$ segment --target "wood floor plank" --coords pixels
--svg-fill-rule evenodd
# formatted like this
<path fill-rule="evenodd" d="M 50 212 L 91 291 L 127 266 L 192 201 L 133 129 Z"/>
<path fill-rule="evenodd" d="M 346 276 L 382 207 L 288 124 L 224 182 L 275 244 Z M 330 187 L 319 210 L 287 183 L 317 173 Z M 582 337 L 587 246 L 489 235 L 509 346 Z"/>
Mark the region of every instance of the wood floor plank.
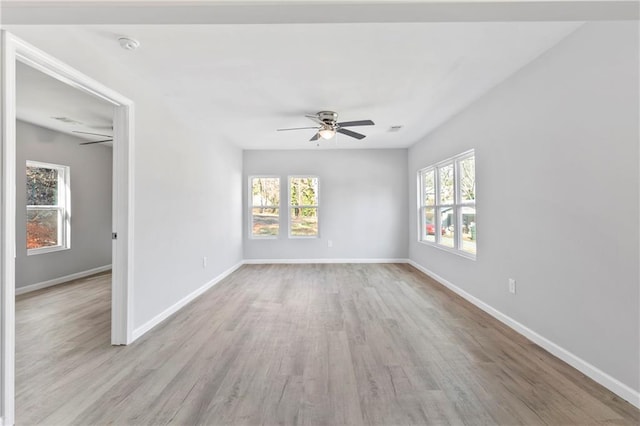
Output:
<path fill-rule="evenodd" d="M 103 274 L 20 296 L 16 300 L 16 412 L 18 425 L 291 425 L 598 425 L 640 425 L 640 411 L 432 280 L 407 264 L 311 264 L 307 265 L 245 265 L 130 346 L 110 347 L 110 274 Z"/>

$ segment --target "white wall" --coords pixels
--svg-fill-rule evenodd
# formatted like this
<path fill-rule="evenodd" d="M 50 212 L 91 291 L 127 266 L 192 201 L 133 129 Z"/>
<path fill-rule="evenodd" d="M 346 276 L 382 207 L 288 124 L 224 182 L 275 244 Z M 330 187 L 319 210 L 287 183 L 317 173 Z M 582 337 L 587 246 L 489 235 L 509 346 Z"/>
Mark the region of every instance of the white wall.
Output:
<path fill-rule="evenodd" d="M 278 239 L 249 239 L 249 229 L 248 206 L 244 210 L 244 259 L 406 259 L 408 243 L 406 228 L 407 213 L 405 207 L 408 201 L 407 184 L 407 149 L 373 150 L 317 150 L 244 151 L 244 204 L 248 205 L 248 188 L 247 177 L 253 175 L 276 175 L 281 177 L 281 206 L 287 206 L 287 175 L 319 175 L 319 239 L 289 239 L 287 229 L 287 208 L 281 208 L 280 234 Z M 327 241 L 332 239 L 333 247 L 328 247 Z"/>
<path fill-rule="evenodd" d="M 137 105 L 136 118 L 137 127 L 135 205 L 135 313 L 135 327 L 141 326 L 156 315 L 227 270 L 242 261 L 242 151 L 204 132 L 182 125 L 163 112 L 155 111 L 142 102 L 142 112 Z M 207 268 L 202 267 L 202 257 L 207 257 Z"/>
<path fill-rule="evenodd" d="M 639 239 L 638 22 L 587 24 L 409 150 L 410 195 L 416 191 L 416 173 L 419 168 L 471 148 L 476 148 L 478 251 L 477 260 L 473 261 L 418 243 L 415 200 L 410 198 L 410 258 L 421 265 L 635 390 L 640 389 L 639 351 Z M 508 277 L 517 279 L 517 296 L 507 293 Z"/>
<path fill-rule="evenodd" d="M 111 264 L 111 230 L 112 150 L 108 147 L 99 145 L 79 146 L 84 140 L 23 122 L 18 120 L 17 125 L 16 203 L 17 207 L 16 226 L 16 287 L 22 287 L 89 270 Z M 26 160 L 39 161 L 69 166 L 71 179 L 71 249 L 37 255 L 27 256 L 26 237 Z"/>
<path fill-rule="evenodd" d="M 135 102 L 134 202 L 132 206 L 135 215 L 134 228 L 133 298 L 133 328 L 138 330 L 178 302 L 242 261 L 242 151 L 215 132 L 215 122 L 189 121 L 179 117 L 170 110 L 171 101 L 165 93 L 147 85 L 143 76 L 131 75 L 126 63 L 135 56 L 123 58 L 122 62 L 114 63 L 95 53 L 95 46 L 67 33 L 55 41 L 47 36 L 47 31 L 56 31 L 56 27 L 40 28 L 33 32 L 27 27 L 11 28 L 16 35 L 122 94 Z M 208 260 L 207 267 L 203 268 L 201 259 L 206 256 Z M 92 59 L 79 61 L 73 57 L 83 57 Z"/>

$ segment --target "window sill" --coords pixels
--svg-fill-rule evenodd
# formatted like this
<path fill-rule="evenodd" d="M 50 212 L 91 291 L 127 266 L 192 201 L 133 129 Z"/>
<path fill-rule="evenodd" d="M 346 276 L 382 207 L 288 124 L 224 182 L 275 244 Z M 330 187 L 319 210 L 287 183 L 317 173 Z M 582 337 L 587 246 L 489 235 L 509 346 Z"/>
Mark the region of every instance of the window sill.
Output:
<path fill-rule="evenodd" d="M 70 247 L 60 246 L 56 246 L 52 247 L 47 247 L 31 249 L 27 249 L 27 256 L 37 255 L 41 254 L 52 253 L 54 252 L 70 250 Z"/>
<path fill-rule="evenodd" d="M 467 259 L 475 261 L 477 255 L 459 250 L 458 250 L 427 241 L 419 240 L 418 242 L 423 245 L 431 247 L 450 253 L 454 254 Z"/>

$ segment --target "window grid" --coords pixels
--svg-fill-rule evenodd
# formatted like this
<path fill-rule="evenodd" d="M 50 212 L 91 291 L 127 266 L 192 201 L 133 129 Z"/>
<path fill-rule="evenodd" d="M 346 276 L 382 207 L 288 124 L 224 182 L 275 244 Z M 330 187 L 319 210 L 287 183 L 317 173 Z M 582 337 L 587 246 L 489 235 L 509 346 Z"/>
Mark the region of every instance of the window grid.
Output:
<path fill-rule="evenodd" d="M 288 223 L 288 234 L 289 238 L 319 238 L 319 180 L 318 176 L 310 175 L 296 175 L 288 177 L 288 196 L 289 200 Z M 294 181 L 297 186 L 300 181 L 306 179 L 314 181 L 312 184 L 314 204 L 298 204 L 293 198 L 293 191 Z M 303 215 L 305 210 L 308 212 L 313 211 L 313 215 L 308 216 Z M 307 221 L 297 218 L 305 218 L 303 217 L 314 218 Z"/>
<path fill-rule="evenodd" d="M 469 151 L 457 156 L 420 170 L 418 176 L 420 192 L 419 199 L 419 240 L 472 258 L 476 256 L 475 189 L 475 160 L 474 151 Z M 467 179 L 471 179 L 471 193 L 469 199 L 465 200 L 462 193 L 463 165 L 466 159 L 473 168 L 468 174 Z M 445 186 L 451 186 L 446 183 L 442 184 L 448 176 L 453 183 L 453 197 L 442 197 L 449 192 Z M 427 184 L 428 176 L 432 176 L 433 191 L 428 191 Z M 430 215 L 431 221 L 427 220 Z"/>
<path fill-rule="evenodd" d="M 262 239 L 277 238 L 279 234 L 280 214 L 280 178 L 277 176 L 261 175 L 259 176 L 249 176 L 249 203 L 250 207 L 249 218 L 249 235 L 251 238 Z M 256 184 L 268 186 L 274 186 L 271 188 L 264 188 L 261 194 L 255 194 Z M 260 204 L 256 204 L 256 195 L 260 202 Z M 265 210 L 271 210 L 270 214 Z M 256 214 L 258 210 L 260 214 Z"/>
<path fill-rule="evenodd" d="M 70 170 L 68 166 L 39 162 L 28 160 L 26 164 L 27 169 L 38 169 L 55 170 L 56 174 L 55 203 L 48 204 L 26 204 L 27 224 L 27 255 L 31 255 L 40 254 L 69 249 L 70 245 Z M 55 220 L 48 224 L 50 227 L 55 221 L 55 244 L 48 245 L 44 244 L 38 247 L 29 248 L 29 238 L 38 239 L 34 232 L 35 229 L 41 230 L 46 228 L 46 219 L 38 221 L 36 212 L 56 212 Z M 27 194 L 27 203 L 29 202 L 29 194 Z"/>

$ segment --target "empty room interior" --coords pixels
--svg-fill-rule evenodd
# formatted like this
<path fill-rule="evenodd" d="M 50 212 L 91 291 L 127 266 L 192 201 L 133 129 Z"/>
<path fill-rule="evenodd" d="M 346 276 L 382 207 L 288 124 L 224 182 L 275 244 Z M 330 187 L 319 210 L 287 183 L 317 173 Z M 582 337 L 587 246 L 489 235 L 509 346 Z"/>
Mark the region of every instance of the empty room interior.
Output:
<path fill-rule="evenodd" d="M 640 4 L 635 1 L 429 1 L 338 0 L 334 1 L 48 1 L 16 0 L 0 2 L 2 37 L 2 194 L 0 424 L 229 425 L 640 425 Z"/>

